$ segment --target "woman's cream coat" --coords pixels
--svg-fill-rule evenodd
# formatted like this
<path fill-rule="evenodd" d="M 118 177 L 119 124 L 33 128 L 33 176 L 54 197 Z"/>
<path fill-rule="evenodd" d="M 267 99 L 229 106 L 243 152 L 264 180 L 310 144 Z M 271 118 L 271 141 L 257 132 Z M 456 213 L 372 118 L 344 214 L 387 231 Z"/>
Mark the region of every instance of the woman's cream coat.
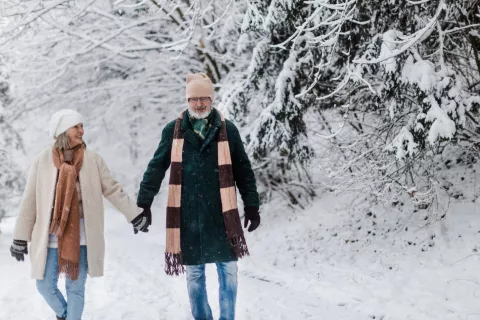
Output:
<path fill-rule="evenodd" d="M 84 160 L 79 176 L 82 196 L 88 259 L 88 272 L 91 277 L 102 276 L 104 271 L 105 242 L 104 235 L 104 211 L 103 196 L 107 199 L 130 221 L 143 211 L 137 207 L 135 202 L 124 192 L 120 184 L 113 178 L 101 156 L 87 148 L 84 155 Z M 53 163 L 51 146 L 42 151 L 34 160 L 29 172 L 28 178 L 14 232 L 14 239 L 23 240 L 30 242 L 29 254 L 32 265 L 31 278 L 42 280 L 44 276 L 49 238 L 49 229 L 54 198 L 57 170 Z"/>

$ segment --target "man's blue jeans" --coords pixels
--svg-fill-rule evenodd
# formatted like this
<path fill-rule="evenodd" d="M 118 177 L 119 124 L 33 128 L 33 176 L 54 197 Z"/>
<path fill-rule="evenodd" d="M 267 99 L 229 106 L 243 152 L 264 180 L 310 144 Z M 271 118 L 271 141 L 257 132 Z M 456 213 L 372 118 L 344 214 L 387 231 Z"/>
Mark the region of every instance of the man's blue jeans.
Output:
<path fill-rule="evenodd" d="M 186 265 L 186 271 L 188 292 L 190 301 L 192 314 L 195 320 L 213 320 L 212 312 L 207 297 L 205 271 L 205 264 L 201 265 Z M 234 320 L 235 316 L 235 308 L 238 282 L 237 281 L 237 261 L 216 263 L 219 283 L 220 320 Z"/>
<path fill-rule="evenodd" d="M 45 272 L 43 280 L 37 280 L 37 289 L 58 317 L 70 320 L 81 320 L 84 307 L 85 284 L 87 277 L 88 270 L 87 255 L 87 250 L 86 246 L 80 246 L 80 262 L 78 279 L 74 281 L 66 278 L 66 290 L 68 305 L 64 297 L 57 287 L 58 279 L 58 250 L 55 248 L 48 248 L 48 252 Z"/>

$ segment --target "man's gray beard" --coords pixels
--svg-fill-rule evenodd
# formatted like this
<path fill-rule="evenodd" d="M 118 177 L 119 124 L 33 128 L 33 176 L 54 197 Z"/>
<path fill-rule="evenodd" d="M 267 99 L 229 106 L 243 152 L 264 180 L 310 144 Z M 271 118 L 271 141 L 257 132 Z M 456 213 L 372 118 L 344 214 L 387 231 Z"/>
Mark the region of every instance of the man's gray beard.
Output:
<path fill-rule="evenodd" d="M 189 107 L 189 112 L 190 116 L 191 116 L 196 119 L 203 119 L 207 118 L 210 114 L 212 110 L 211 108 L 210 110 L 200 114 L 194 111 L 190 108 Z"/>

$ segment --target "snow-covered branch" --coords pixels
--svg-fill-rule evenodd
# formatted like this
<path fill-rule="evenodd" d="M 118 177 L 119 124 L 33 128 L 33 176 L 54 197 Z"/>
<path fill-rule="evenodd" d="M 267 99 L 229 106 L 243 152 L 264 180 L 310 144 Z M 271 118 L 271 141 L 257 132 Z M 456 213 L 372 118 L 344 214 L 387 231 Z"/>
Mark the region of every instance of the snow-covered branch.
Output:
<path fill-rule="evenodd" d="M 411 48 L 423 39 L 424 40 L 427 33 L 431 32 L 437 22 L 438 18 L 442 12 L 442 11 L 446 9 L 445 2 L 444 0 L 440 0 L 435 16 L 433 17 L 425 27 L 419 30 L 414 34 L 410 36 L 408 42 L 400 48 L 392 50 L 392 53 L 379 57 L 375 59 L 368 59 L 362 58 L 353 60 L 353 63 L 360 64 L 377 64 L 393 58 L 403 53 Z"/>

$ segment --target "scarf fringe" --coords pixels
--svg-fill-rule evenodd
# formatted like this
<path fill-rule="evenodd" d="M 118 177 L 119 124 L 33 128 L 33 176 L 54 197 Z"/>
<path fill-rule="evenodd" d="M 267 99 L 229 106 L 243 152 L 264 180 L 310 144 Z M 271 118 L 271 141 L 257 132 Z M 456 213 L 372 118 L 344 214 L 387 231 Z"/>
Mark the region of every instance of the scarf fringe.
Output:
<path fill-rule="evenodd" d="M 179 275 L 184 273 L 185 271 L 182 261 L 181 253 L 172 253 L 166 252 L 165 255 L 165 270 L 166 274 L 172 276 L 174 275 L 179 276 Z"/>
<path fill-rule="evenodd" d="M 79 271 L 79 263 L 75 263 L 70 261 L 62 260 L 64 259 L 59 259 L 58 273 L 67 277 L 71 280 L 74 281 L 78 279 Z"/>
<path fill-rule="evenodd" d="M 233 250 L 237 258 L 242 258 L 248 255 L 250 255 L 248 249 L 245 238 L 243 234 L 239 234 L 241 235 L 235 235 L 231 238 L 229 240 Z"/>

